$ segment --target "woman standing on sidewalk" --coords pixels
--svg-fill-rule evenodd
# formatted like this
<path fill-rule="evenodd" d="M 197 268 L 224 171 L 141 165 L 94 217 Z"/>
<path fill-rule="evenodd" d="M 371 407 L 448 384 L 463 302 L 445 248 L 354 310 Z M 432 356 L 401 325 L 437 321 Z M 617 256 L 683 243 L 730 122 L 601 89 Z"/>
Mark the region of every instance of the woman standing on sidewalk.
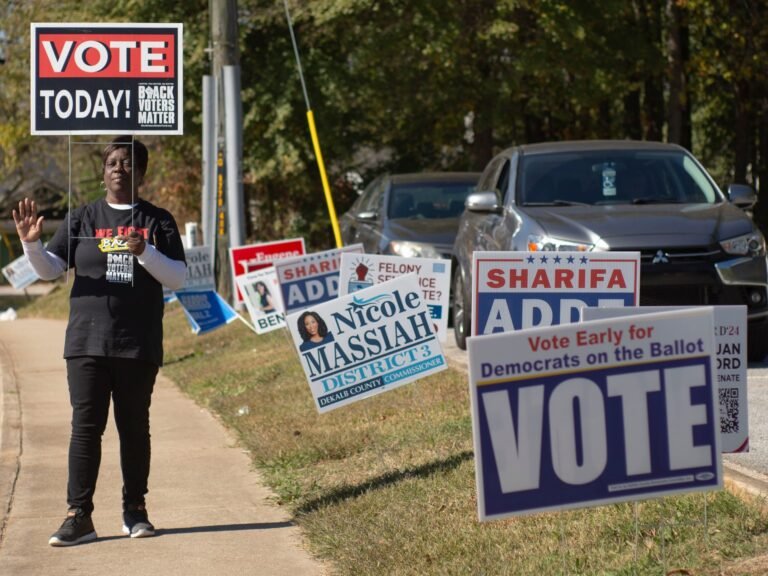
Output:
<path fill-rule="evenodd" d="M 163 285 L 175 290 L 183 285 L 186 273 L 184 252 L 177 226 L 171 213 L 137 197 L 148 165 L 148 151 L 142 143 L 126 135 L 111 141 L 102 152 L 104 198 L 72 211 L 44 249 L 41 239 L 43 216 L 38 217 L 35 202 L 25 198 L 12 213 L 24 251 L 37 274 L 44 280 L 52 280 L 71 267 L 75 267 L 64 353 L 73 416 L 69 450 L 69 474 L 67 490 L 68 515 L 48 543 L 53 546 L 69 546 L 97 538 L 91 517 L 94 495 L 101 458 L 101 440 L 108 418 L 110 400 L 114 401 L 114 416 L 119 435 L 123 490 L 123 531 L 133 538 L 155 535 L 145 505 L 150 464 L 149 410 L 155 378 L 162 360 Z"/>

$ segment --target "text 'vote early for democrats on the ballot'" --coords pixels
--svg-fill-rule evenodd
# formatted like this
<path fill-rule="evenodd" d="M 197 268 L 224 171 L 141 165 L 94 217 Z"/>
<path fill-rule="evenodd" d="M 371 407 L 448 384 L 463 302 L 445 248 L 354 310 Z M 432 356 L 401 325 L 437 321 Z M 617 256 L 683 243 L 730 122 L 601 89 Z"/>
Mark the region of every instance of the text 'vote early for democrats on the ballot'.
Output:
<path fill-rule="evenodd" d="M 713 320 L 711 307 L 565 325 L 469 338 L 468 345 L 479 515 L 482 520 L 535 512 L 588 506 L 682 492 L 713 489 L 722 486 L 716 387 L 713 381 Z M 509 350 L 517 351 L 511 360 Z"/>

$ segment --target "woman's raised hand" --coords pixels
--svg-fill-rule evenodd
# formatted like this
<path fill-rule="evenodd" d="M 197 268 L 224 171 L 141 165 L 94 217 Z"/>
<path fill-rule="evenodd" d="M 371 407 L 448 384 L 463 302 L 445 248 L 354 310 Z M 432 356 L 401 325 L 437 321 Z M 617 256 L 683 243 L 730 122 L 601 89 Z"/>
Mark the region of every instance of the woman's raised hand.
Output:
<path fill-rule="evenodd" d="M 12 212 L 18 234 L 20 239 L 25 242 L 35 242 L 40 239 L 42 232 L 42 225 L 44 218 L 43 216 L 37 216 L 37 211 L 35 201 L 25 198 L 19 202 L 18 212 L 14 209 Z"/>

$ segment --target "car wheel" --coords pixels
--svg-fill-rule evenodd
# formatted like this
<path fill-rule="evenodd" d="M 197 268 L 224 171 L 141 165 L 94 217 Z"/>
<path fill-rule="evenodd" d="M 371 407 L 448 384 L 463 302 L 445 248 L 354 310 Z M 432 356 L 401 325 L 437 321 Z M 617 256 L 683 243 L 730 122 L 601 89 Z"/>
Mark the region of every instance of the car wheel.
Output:
<path fill-rule="evenodd" d="M 453 295 L 452 318 L 456 344 L 461 350 L 466 350 L 466 339 L 469 334 L 470 329 L 469 318 L 469 313 L 465 306 L 464 297 L 464 293 L 463 278 L 460 270 L 457 270 L 454 275 L 452 290 Z"/>
<path fill-rule="evenodd" d="M 748 325 L 747 347 L 747 356 L 749 362 L 762 362 L 768 355 L 768 322 L 757 323 Z"/>

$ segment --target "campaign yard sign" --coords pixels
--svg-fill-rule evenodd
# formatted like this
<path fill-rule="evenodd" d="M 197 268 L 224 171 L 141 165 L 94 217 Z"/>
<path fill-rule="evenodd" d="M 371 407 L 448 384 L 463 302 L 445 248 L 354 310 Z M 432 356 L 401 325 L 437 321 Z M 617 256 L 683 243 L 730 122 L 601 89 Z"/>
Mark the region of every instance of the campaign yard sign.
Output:
<path fill-rule="evenodd" d="M 713 380 L 714 357 L 712 308 L 705 308 L 641 315 L 468 338 L 471 401 L 479 516 L 481 521 L 545 511 L 591 506 L 722 487 L 716 388 Z"/>
<path fill-rule="evenodd" d="M 337 297 L 339 290 L 339 273 L 341 254 L 346 253 L 363 254 L 363 244 L 355 244 L 341 248 L 313 253 L 308 255 L 276 261 L 274 265 L 280 285 L 285 311 L 289 313 L 311 307 Z"/>
<path fill-rule="evenodd" d="M 189 291 L 177 292 L 176 296 L 183 308 L 194 334 L 203 334 L 225 325 L 237 319 L 237 314 L 221 296 L 213 290 L 200 290 L 198 291 Z"/>
<path fill-rule="evenodd" d="M 30 263 L 26 255 L 22 255 L 11 262 L 2 269 L 2 274 L 15 290 L 22 290 L 37 281 L 39 277 Z"/>
<path fill-rule="evenodd" d="M 182 24 L 127 23 L 31 23 L 30 66 L 31 134 L 183 134 L 183 75 Z"/>
<path fill-rule="evenodd" d="M 287 315 L 287 323 L 318 410 L 321 413 L 373 396 L 446 369 L 446 362 L 416 276 L 409 274 L 346 296 L 340 297 L 302 312 Z"/>
<path fill-rule="evenodd" d="M 270 267 L 258 270 L 241 275 L 236 278 L 239 288 L 244 295 L 245 303 L 257 334 L 263 334 L 286 326 L 284 308 L 282 302 L 279 285 L 274 267 Z"/>
<path fill-rule="evenodd" d="M 305 246 L 303 238 L 290 239 L 260 243 L 230 248 L 229 253 L 234 286 L 238 286 L 237 277 L 258 270 L 272 266 L 275 261 L 281 259 L 295 257 L 305 254 Z M 244 302 L 242 293 L 238 287 L 236 293 L 236 303 Z"/>
<path fill-rule="evenodd" d="M 473 309 L 471 334 L 482 335 L 534 327 L 579 322 L 579 309 L 586 306 L 619 307 L 637 305 L 639 301 L 640 275 L 640 252 L 548 252 L 474 252 L 472 294 Z"/>
<path fill-rule="evenodd" d="M 718 305 L 713 308 L 715 355 L 715 378 L 718 389 L 721 449 L 723 453 L 749 452 L 749 444 L 747 373 L 747 308 L 742 305 Z M 613 318 L 634 314 L 643 314 L 687 308 L 683 307 L 644 306 L 621 308 L 585 308 L 582 312 L 582 320 L 589 320 Z"/>
<path fill-rule="evenodd" d="M 449 295 L 451 276 L 451 261 L 444 259 L 418 258 L 408 258 L 396 256 L 365 254 L 361 255 L 345 253 L 341 255 L 339 290 L 339 294 L 344 295 L 411 273 L 416 273 L 422 292 L 422 296 L 428 308 L 441 342 L 446 342 L 448 333 Z"/>

